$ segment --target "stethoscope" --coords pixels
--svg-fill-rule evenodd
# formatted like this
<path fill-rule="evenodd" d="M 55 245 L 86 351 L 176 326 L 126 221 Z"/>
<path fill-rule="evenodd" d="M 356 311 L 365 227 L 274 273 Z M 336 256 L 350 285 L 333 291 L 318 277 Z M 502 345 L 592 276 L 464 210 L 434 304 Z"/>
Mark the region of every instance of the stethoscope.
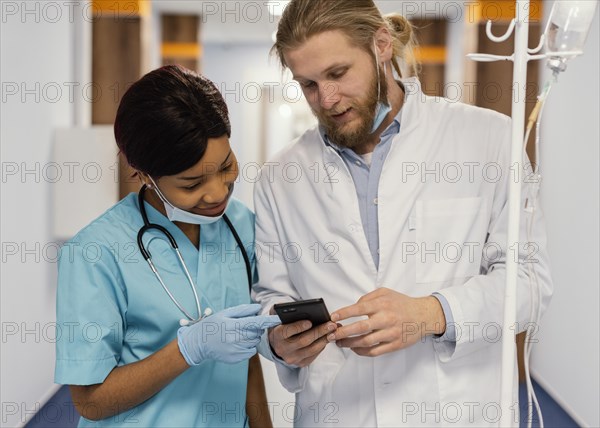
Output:
<path fill-rule="evenodd" d="M 182 326 L 191 325 L 212 314 L 212 309 L 206 308 L 202 314 L 200 300 L 193 280 L 179 250 L 176 240 L 166 228 L 160 225 L 149 222 L 146 211 L 144 200 L 144 194 L 147 186 L 143 185 L 138 194 L 138 199 L 140 210 L 144 223 L 138 233 L 137 238 L 138 246 L 140 251 L 163 288 L 172 301 L 185 316 L 178 322 Z M 150 253 L 145 247 L 142 240 L 144 233 L 152 229 L 154 229 L 165 235 L 176 254 L 187 278 L 189 284 L 193 292 L 197 310 L 198 317 L 196 318 L 189 314 L 183 306 L 176 299 L 165 284 L 161 276 L 152 261 L 152 257 Z M 227 216 L 223 214 L 223 219 L 231 231 L 238 246 L 242 254 L 245 264 L 249 289 L 251 289 L 252 283 L 252 276 L 250 260 L 241 240 L 235 228 Z"/>

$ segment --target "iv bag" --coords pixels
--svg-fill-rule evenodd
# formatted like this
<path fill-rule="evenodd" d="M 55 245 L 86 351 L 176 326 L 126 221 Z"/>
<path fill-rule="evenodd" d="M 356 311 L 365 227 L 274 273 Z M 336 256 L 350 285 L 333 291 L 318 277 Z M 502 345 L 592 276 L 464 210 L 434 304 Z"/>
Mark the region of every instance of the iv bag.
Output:
<path fill-rule="evenodd" d="M 545 33 L 546 39 L 546 48 L 551 58 L 553 53 L 561 54 L 560 57 L 563 58 L 563 62 L 583 53 L 583 48 L 593 19 L 595 14 L 596 7 L 598 2 L 594 0 L 582 1 L 576 1 L 568 0 L 566 1 L 555 1 Z"/>

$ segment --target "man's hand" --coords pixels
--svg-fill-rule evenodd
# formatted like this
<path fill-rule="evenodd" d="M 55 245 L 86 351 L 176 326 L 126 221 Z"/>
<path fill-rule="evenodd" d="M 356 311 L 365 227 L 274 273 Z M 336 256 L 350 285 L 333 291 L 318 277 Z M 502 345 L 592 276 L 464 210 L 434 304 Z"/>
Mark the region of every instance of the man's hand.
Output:
<path fill-rule="evenodd" d="M 337 322 L 354 317 L 369 317 L 341 327 L 327 336 L 327 341 L 335 341 L 338 346 L 350 348 L 358 355 L 374 357 L 408 347 L 423 339 L 428 334 L 442 334 L 445 330 L 445 319 L 442 307 L 437 299 L 432 296 L 413 298 L 386 288 L 380 288 L 360 298 L 357 303 L 335 311 L 331 316 L 332 321 Z"/>
<path fill-rule="evenodd" d="M 278 356 L 288 364 L 303 367 L 307 366 L 315 360 L 328 343 L 327 338 L 327 334 L 333 332 L 337 327 L 335 323 L 329 322 L 313 328 L 310 321 L 299 321 L 297 322 L 278 326 L 269 330 L 269 341 L 272 348 Z"/>

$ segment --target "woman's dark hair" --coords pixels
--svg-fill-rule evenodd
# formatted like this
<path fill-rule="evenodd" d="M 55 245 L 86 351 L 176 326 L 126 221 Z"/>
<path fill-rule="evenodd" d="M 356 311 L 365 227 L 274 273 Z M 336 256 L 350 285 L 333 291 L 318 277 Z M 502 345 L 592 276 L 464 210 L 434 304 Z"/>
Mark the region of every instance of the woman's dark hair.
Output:
<path fill-rule="evenodd" d="M 231 135 L 231 130 L 227 107 L 222 96 L 214 84 L 208 79 L 182 67 L 169 65 L 148 73 L 130 87 L 124 95 L 120 103 L 115 120 L 114 132 L 117 145 L 131 167 L 152 177 L 157 178 L 177 174 L 197 164 L 205 153 L 208 139 Z"/>

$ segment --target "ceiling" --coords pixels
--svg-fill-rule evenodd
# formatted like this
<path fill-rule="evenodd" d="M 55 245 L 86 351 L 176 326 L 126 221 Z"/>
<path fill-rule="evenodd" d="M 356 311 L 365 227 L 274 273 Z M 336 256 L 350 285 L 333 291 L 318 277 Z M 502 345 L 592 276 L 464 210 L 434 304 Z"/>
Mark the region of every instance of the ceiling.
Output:
<path fill-rule="evenodd" d="M 271 43 L 273 35 L 277 27 L 277 17 L 273 16 L 271 12 L 283 6 L 285 2 L 280 0 L 269 2 L 265 0 L 152 0 L 154 12 L 160 14 L 164 13 L 197 14 L 201 16 L 201 38 L 204 44 L 219 43 L 225 44 L 262 43 Z M 464 7 L 462 2 L 435 1 L 425 0 L 420 2 L 392 0 L 377 0 L 377 4 L 383 13 L 398 12 L 406 16 L 434 16 L 447 15 L 451 17 L 462 13 Z"/>

